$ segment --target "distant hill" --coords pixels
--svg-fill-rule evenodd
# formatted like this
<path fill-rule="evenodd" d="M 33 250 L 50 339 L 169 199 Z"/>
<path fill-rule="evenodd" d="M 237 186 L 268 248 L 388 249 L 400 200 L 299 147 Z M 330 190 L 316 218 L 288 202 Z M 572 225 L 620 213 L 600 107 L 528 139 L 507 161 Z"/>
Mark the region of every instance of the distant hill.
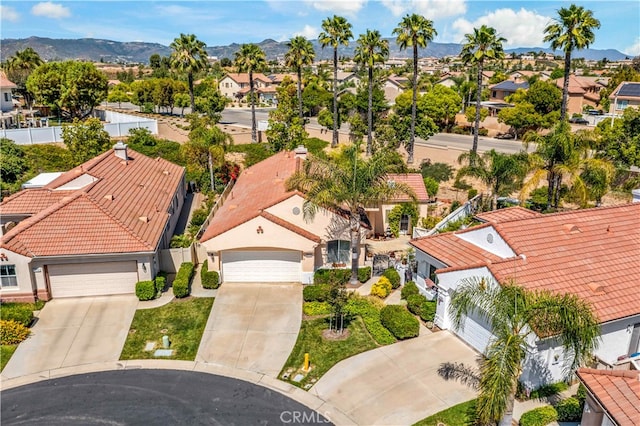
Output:
<path fill-rule="evenodd" d="M 37 37 L 30 37 L 25 39 L 3 39 L 0 43 L 0 56 L 4 59 L 27 47 L 32 47 L 45 60 L 56 60 L 81 59 L 94 61 L 134 63 L 148 63 L 150 55 L 157 53 L 162 56 L 168 56 L 172 50 L 168 47 L 157 43 L 137 42 L 121 42 L 108 40 L 87 38 L 83 39 L 56 39 Z M 426 49 L 420 49 L 418 54 L 422 57 L 436 57 L 455 56 L 461 51 L 461 45 L 454 43 L 437 43 L 433 42 L 428 45 Z M 628 56 L 614 49 L 587 49 L 573 53 L 575 57 L 583 57 L 589 60 L 600 60 L 605 58 L 612 61 L 624 59 Z M 283 57 L 287 50 L 286 42 L 278 42 L 271 39 L 267 39 L 257 44 L 265 51 L 269 60 Z M 233 58 L 235 53 L 241 45 L 234 43 L 226 46 L 211 46 L 206 49 L 210 56 Z M 401 58 L 409 58 L 412 50 L 401 51 L 396 44 L 394 38 L 389 38 L 390 57 Z M 317 59 L 332 59 L 332 48 L 322 49 L 316 40 L 313 40 Z M 349 45 L 341 47 L 339 52 L 341 56 L 353 57 L 356 44 L 353 40 Z M 534 51 L 552 52 L 549 48 L 521 48 L 505 50 L 509 53 L 514 52 L 519 54 Z"/>

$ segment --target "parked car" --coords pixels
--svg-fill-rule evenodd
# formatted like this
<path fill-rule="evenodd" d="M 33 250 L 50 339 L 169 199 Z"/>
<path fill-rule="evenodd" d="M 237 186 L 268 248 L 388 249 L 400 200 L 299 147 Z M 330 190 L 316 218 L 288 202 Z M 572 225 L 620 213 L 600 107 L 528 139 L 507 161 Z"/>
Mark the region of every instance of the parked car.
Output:
<path fill-rule="evenodd" d="M 515 138 L 514 134 L 508 132 L 506 133 L 501 133 L 495 136 L 496 139 L 513 139 Z"/>
<path fill-rule="evenodd" d="M 577 124 L 585 125 L 589 124 L 588 120 L 587 120 L 582 117 L 571 117 L 569 120 L 570 123 Z"/>
<path fill-rule="evenodd" d="M 603 115 L 603 111 L 602 110 L 598 110 L 592 109 L 593 110 L 588 110 L 587 113 L 589 115 Z"/>

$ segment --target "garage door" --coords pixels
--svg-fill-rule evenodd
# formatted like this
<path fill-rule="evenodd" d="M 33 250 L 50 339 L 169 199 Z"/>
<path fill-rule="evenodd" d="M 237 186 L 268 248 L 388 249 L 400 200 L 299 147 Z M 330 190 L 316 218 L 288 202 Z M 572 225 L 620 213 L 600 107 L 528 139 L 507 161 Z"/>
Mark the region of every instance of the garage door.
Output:
<path fill-rule="evenodd" d="M 222 252 L 222 277 L 225 282 L 300 282 L 301 278 L 301 253 L 296 251 L 226 251 Z"/>
<path fill-rule="evenodd" d="M 461 338 L 471 346 L 483 354 L 487 346 L 492 335 L 490 331 L 490 325 L 486 323 L 483 319 L 474 315 L 472 316 L 467 316 L 464 322 L 464 330 L 454 330 Z"/>
<path fill-rule="evenodd" d="M 47 266 L 52 297 L 72 297 L 135 293 L 135 284 L 138 280 L 137 265 L 135 261 L 124 261 L 122 262 L 109 262 L 74 264 L 49 265 Z"/>

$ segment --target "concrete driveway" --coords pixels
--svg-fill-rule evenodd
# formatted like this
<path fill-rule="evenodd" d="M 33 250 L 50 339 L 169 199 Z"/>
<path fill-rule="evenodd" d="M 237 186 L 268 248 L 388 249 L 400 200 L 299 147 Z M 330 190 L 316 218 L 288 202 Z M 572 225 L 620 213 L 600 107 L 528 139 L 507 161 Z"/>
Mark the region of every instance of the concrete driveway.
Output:
<path fill-rule="evenodd" d="M 32 328 L 32 335 L 20 344 L 3 371 L 2 376 L 12 378 L 52 369 L 92 363 L 114 361 L 118 360 L 139 301 L 134 295 L 54 299 L 47 303 L 40 313 L 37 322 Z"/>
<path fill-rule="evenodd" d="M 336 365 L 319 380 L 310 392 L 339 408 L 358 424 L 365 425 L 403 425 L 412 424 L 430 415 L 457 404 L 475 398 L 475 391 L 466 386 L 454 381 L 446 381 L 438 375 L 437 370 L 443 362 L 461 362 L 467 365 L 477 366 L 476 361 L 477 353 L 447 331 L 422 335 L 417 338 L 369 351 L 344 360 Z"/>
<path fill-rule="evenodd" d="M 302 284 L 224 283 L 219 289 L 198 350 L 196 361 L 211 363 L 257 372 L 273 377 L 277 376 L 285 363 L 295 344 L 301 323 L 302 311 Z"/>

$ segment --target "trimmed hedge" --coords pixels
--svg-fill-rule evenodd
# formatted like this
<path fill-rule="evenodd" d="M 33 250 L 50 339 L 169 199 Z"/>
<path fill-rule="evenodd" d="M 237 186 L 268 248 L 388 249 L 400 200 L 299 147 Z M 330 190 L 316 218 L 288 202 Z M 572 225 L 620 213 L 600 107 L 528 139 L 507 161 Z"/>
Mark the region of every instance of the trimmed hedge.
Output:
<path fill-rule="evenodd" d="M 155 279 L 155 286 L 157 294 L 160 294 L 164 289 L 166 284 L 166 280 L 167 274 L 163 271 L 159 271 Z"/>
<path fill-rule="evenodd" d="M 558 421 L 558 414 L 555 408 L 551 406 L 542 406 L 526 412 L 521 415 L 520 422 L 520 426 L 545 426 L 552 422 Z"/>
<path fill-rule="evenodd" d="M 26 303 L 2 303 L 0 306 L 0 316 L 2 320 L 10 321 L 14 321 L 19 323 L 26 327 L 27 327 L 32 323 L 33 319 L 33 305 Z"/>
<path fill-rule="evenodd" d="M 345 313 L 352 316 L 359 315 L 362 319 L 368 332 L 377 343 L 381 345 L 388 345 L 396 342 L 396 339 L 390 331 L 381 324 L 380 317 L 380 311 L 382 303 L 376 299 L 355 295 L 349 299 L 345 308 Z"/>
<path fill-rule="evenodd" d="M 180 298 L 187 297 L 190 293 L 190 285 L 191 279 L 193 275 L 194 269 L 193 263 L 189 262 L 182 263 L 173 283 L 173 293 L 176 298 Z"/>
<path fill-rule="evenodd" d="M 413 281 L 408 281 L 403 287 L 401 290 L 401 299 L 406 299 L 411 295 L 419 294 L 419 290 L 415 282 Z"/>
<path fill-rule="evenodd" d="M 558 394 L 568 389 L 570 387 L 564 382 L 560 382 L 548 384 L 531 391 L 528 397 L 527 397 L 524 386 L 518 381 L 518 387 L 516 397 L 521 400 L 538 399 L 546 397 L 550 397 Z"/>
<path fill-rule="evenodd" d="M 396 338 L 401 340 L 418 336 L 419 332 L 419 321 L 404 307 L 400 305 L 387 305 L 382 308 L 380 312 L 380 318 L 382 325 L 388 329 Z"/>
<path fill-rule="evenodd" d="M 401 282 L 401 278 L 398 272 L 398 271 L 393 268 L 388 268 L 383 272 L 382 276 L 387 278 L 390 282 L 392 286 L 392 289 L 396 289 L 400 287 Z"/>
<path fill-rule="evenodd" d="M 308 316 L 323 315 L 327 315 L 331 313 L 331 306 L 326 302 L 310 301 L 312 302 L 305 302 L 303 305 L 303 313 Z"/>
<path fill-rule="evenodd" d="M 563 422 L 576 422 L 580 421 L 582 416 L 583 410 L 583 406 L 580 401 L 580 400 L 574 397 L 569 397 L 558 402 L 554 407 L 556 410 L 558 417 L 558 421 Z"/>
<path fill-rule="evenodd" d="M 410 312 L 414 314 L 419 316 L 422 320 L 426 322 L 434 320 L 436 309 L 436 301 L 428 301 L 426 297 L 420 294 L 411 294 L 406 298 L 407 302 L 407 307 Z"/>
<path fill-rule="evenodd" d="M 216 271 L 208 271 L 208 260 L 204 260 L 201 271 L 201 280 L 203 288 L 208 289 L 215 289 L 219 288 L 220 284 L 219 279 L 219 273 Z"/>
<path fill-rule="evenodd" d="M 314 274 L 314 284 L 328 284 L 335 281 L 341 284 L 348 284 L 351 274 L 351 269 L 317 269 Z"/>
<path fill-rule="evenodd" d="M 30 334 L 30 330 L 20 322 L 12 320 L 0 320 L 0 344 L 5 345 L 11 345 L 18 344 L 27 338 Z"/>
<path fill-rule="evenodd" d="M 377 282 L 373 284 L 370 293 L 372 295 L 384 299 L 391 293 L 392 289 L 392 285 L 388 278 L 383 276 L 379 278 Z"/>
<path fill-rule="evenodd" d="M 303 300 L 306 302 L 324 302 L 327 300 L 329 293 L 329 286 L 324 284 L 321 285 L 317 284 L 315 285 L 308 285 L 303 287 Z"/>
<path fill-rule="evenodd" d="M 370 266 L 366 266 L 358 269 L 358 279 L 360 283 L 364 283 L 368 281 L 371 278 L 372 274 L 372 269 Z"/>
<path fill-rule="evenodd" d="M 154 281 L 140 281 L 136 283 L 135 290 L 136 295 L 140 301 L 146 301 L 154 299 L 156 295 L 156 287 Z"/>

